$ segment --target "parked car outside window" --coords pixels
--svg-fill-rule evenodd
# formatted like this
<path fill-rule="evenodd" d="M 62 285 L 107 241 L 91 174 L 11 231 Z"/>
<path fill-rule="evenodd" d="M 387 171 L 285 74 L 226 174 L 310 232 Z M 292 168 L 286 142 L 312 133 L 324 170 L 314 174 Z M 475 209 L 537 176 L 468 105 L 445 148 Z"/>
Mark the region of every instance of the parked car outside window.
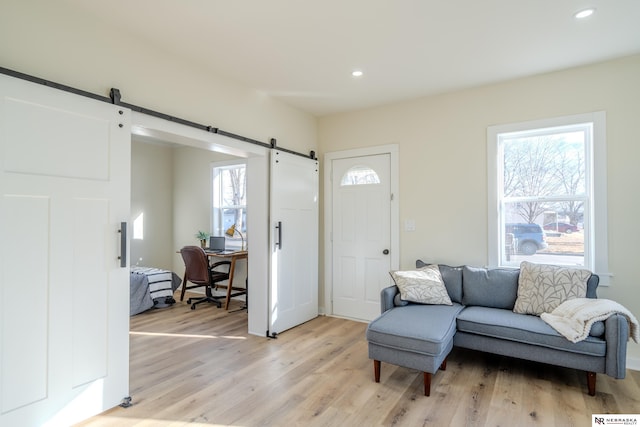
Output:
<path fill-rule="evenodd" d="M 505 226 L 505 233 L 512 233 L 516 242 L 516 253 L 527 255 L 534 255 L 538 250 L 542 250 L 548 247 L 543 230 L 538 224 L 516 223 L 507 223 Z"/>
<path fill-rule="evenodd" d="M 553 231 L 570 234 L 570 233 L 578 231 L 578 227 L 575 225 L 567 223 L 559 222 L 557 223 L 553 222 L 555 223 L 550 223 L 546 224 L 543 226 L 544 230 Z"/>

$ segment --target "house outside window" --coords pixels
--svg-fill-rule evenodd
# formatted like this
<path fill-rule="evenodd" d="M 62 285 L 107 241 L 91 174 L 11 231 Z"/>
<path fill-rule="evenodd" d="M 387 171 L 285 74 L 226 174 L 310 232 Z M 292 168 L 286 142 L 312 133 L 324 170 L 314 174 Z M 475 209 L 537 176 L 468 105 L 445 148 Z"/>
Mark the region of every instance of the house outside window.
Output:
<path fill-rule="evenodd" d="M 492 266 L 518 266 L 522 261 L 580 267 L 586 268 L 605 276 L 604 284 L 608 276 L 606 218 L 606 171 L 605 120 L 604 113 L 589 114 L 492 127 L 488 129 L 489 205 L 489 261 Z"/>
<path fill-rule="evenodd" d="M 246 230 L 246 162 L 217 162 L 212 164 L 212 228 L 214 236 L 226 236 L 226 248 L 231 249 L 240 249 L 242 245 L 242 238 L 247 239 Z M 225 235 L 226 231 L 235 224 L 237 232 L 232 236 Z"/>

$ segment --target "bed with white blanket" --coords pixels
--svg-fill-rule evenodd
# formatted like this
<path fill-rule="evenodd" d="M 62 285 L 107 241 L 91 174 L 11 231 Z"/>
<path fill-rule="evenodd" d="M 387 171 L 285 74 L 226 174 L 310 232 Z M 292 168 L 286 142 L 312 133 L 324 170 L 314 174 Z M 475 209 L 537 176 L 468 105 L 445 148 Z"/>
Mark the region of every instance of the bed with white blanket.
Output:
<path fill-rule="evenodd" d="M 130 277 L 130 315 L 132 316 L 154 307 L 158 308 L 167 307 L 176 302 L 173 296 L 174 291 L 180 286 L 181 280 L 176 273 L 166 270 L 150 267 L 132 266 Z"/>

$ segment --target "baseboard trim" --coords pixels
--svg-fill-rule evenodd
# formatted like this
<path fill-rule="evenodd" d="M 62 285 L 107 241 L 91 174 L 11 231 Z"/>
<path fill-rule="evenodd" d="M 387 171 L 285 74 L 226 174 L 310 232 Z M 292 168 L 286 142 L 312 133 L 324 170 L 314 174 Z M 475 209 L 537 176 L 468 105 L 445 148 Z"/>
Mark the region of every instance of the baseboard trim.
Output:
<path fill-rule="evenodd" d="M 640 358 L 633 357 L 627 356 L 626 364 L 626 368 L 631 370 L 640 371 Z"/>

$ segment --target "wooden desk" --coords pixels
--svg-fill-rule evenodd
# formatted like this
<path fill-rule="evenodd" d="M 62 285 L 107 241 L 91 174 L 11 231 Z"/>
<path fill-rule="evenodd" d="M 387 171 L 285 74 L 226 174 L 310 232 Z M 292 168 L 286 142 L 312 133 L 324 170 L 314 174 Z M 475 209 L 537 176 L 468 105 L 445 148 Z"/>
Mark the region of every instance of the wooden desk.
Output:
<path fill-rule="evenodd" d="M 248 288 L 232 287 L 235 270 L 236 261 L 240 259 L 248 259 L 248 251 L 223 252 L 221 253 L 209 252 L 205 250 L 205 254 L 210 258 L 230 259 L 231 263 L 229 273 L 226 299 L 224 308 L 228 311 L 229 302 L 231 297 L 242 295 L 246 295 L 247 301 L 248 302 Z M 232 290 L 238 292 L 232 294 Z"/>

